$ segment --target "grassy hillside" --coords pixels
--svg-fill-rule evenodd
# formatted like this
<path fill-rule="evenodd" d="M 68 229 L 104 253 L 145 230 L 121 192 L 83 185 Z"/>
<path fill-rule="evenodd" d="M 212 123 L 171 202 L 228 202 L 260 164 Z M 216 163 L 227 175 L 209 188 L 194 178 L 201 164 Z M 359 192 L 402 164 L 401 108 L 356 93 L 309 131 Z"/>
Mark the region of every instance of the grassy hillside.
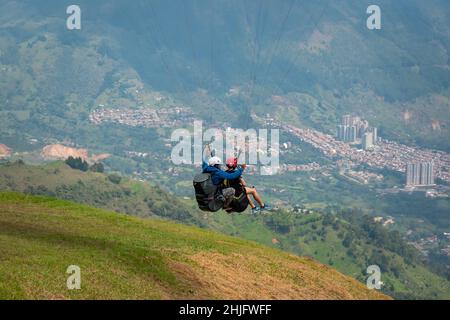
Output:
<path fill-rule="evenodd" d="M 151 219 L 141 219 L 50 198 L 29 196 L 2 192 L 0 196 L 0 251 L 2 255 L 0 266 L 0 298 L 7 299 L 31 298 L 46 299 L 108 299 L 121 298 L 154 299 L 188 298 L 203 299 L 209 298 L 242 299 L 383 299 L 387 297 L 368 289 L 360 283 L 310 259 L 301 258 L 250 242 L 178 224 Z M 81 269 L 81 290 L 70 291 L 66 287 L 66 270 L 69 265 L 78 265 Z"/>
<path fill-rule="evenodd" d="M 159 217 L 208 228 L 215 231 L 253 241 L 302 256 L 310 257 L 364 283 L 367 278 L 366 270 L 368 265 L 377 264 L 382 269 L 383 292 L 395 298 L 411 298 L 444 299 L 450 298 L 450 282 L 445 278 L 445 274 L 439 275 L 432 271 L 429 265 L 424 262 L 418 251 L 406 243 L 401 236 L 373 222 L 371 218 L 362 218 L 363 212 L 350 212 L 332 215 L 315 212 L 308 214 L 296 214 L 282 210 L 256 217 L 248 214 L 229 215 L 222 212 L 206 214 L 198 210 L 193 200 L 180 199 L 155 186 L 123 177 L 119 183 L 113 183 L 106 174 L 73 170 L 62 162 L 55 162 L 42 166 L 30 166 L 19 162 L 0 165 L 0 190 L 16 191 L 28 194 L 50 196 L 61 199 L 70 200 L 102 208 L 144 217 Z"/>

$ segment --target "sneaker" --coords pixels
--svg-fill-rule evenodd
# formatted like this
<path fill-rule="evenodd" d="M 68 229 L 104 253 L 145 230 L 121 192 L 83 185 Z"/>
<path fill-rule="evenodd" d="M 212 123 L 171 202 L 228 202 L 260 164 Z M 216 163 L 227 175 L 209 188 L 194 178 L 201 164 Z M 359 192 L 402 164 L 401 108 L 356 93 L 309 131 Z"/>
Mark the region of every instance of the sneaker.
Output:
<path fill-rule="evenodd" d="M 270 211 L 272 210 L 272 206 L 270 205 L 271 204 L 265 203 L 263 208 L 262 206 L 260 210 L 263 211 Z"/>
<path fill-rule="evenodd" d="M 259 207 L 255 207 L 251 209 L 252 214 L 255 215 L 259 214 L 261 210 L 260 209 Z"/>

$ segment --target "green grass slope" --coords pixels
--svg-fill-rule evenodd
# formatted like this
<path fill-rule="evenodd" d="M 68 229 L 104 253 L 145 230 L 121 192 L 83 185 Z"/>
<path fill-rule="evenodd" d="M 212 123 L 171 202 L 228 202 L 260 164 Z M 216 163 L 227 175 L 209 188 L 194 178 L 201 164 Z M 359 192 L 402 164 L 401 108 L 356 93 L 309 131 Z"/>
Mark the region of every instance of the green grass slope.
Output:
<path fill-rule="evenodd" d="M 281 210 L 270 214 L 255 216 L 244 214 L 229 215 L 222 212 L 207 214 L 198 210 L 197 206 L 192 200 L 180 199 L 155 186 L 123 177 L 119 183 L 112 183 L 106 174 L 73 170 L 62 162 L 54 162 L 39 166 L 32 166 L 19 163 L 7 163 L 0 166 L 0 191 L 14 191 L 28 194 L 49 196 L 64 200 L 69 200 L 109 210 L 126 213 L 135 216 L 164 218 L 208 228 L 227 235 L 235 236 L 298 255 L 310 257 L 364 283 L 368 276 L 366 272 L 367 266 L 374 264 L 379 265 L 382 271 L 382 292 L 397 299 L 450 299 L 450 283 L 444 275 L 435 273 L 430 266 L 422 261 L 418 251 L 407 244 L 404 240 L 368 219 L 358 219 L 364 214 L 359 212 L 346 216 L 340 214 L 335 216 L 315 212 L 311 214 L 295 214 Z"/>
<path fill-rule="evenodd" d="M 383 299 L 388 297 L 366 287 L 357 281 L 312 260 L 295 256 L 251 242 L 165 221 L 132 217 L 46 197 L 27 196 L 15 193 L 1 192 L 0 200 L 0 299 L 170 299 L 174 298 L 215 299 Z M 81 269 L 81 290 L 68 290 L 66 286 L 67 277 L 66 270 L 69 265 L 78 265 Z"/>

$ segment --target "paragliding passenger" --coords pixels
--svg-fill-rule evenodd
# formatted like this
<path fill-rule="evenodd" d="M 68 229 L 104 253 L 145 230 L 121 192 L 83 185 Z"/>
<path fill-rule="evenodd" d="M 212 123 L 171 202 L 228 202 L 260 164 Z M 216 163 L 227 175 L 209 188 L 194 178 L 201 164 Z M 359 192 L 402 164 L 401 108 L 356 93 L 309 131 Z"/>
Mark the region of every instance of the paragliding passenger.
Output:
<path fill-rule="evenodd" d="M 252 187 L 248 187 L 243 177 L 242 176 L 233 180 L 229 180 L 225 181 L 224 185 L 231 187 L 236 190 L 243 189 L 246 193 L 249 204 L 251 206 L 253 214 L 256 214 L 263 210 L 272 210 L 268 203 L 264 203 L 261 197 L 254 186 Z M 226 160 L 226 165 L 228 169 L 226 172 L 228 173 L 232 173 L 236 172 L 238 165 L 237 163 L 238 159 L 236 158 L 230 158 Z M 253 201 L 250 196 L 251 195 L 255 201 L 259 204 L 259 207 L 256 207 Z"/>

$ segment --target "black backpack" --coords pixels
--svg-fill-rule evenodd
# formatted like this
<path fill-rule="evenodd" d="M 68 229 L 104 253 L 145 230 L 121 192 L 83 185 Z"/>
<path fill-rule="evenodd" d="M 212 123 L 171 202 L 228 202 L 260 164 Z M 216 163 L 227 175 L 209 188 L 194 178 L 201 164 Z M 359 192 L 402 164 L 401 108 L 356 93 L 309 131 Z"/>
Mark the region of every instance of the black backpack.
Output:
<path fill-rule="evenodd" d="M 245 211 L 249 205 L 249 201 L 246 193 L 244 188 L 243 192 L 240 192 L 239 196 L 235 196 L 233 200 L 230 205 L 231 206 L 231 210 L 228 210 L 229 213 L 234 212 L 241 213 Z"/>
<path fill-rule="evenodd" d="M 219 188 L 212 183 L 211 174 L 209 173 L 199 173 L 194 177 L 193 181 L 193 185 L 195 190 L 195 194 L 199 209 L 204 210 L 202 211 L 216 212 L 223 208 L 224 202 L 223 198 L 218 197 L 219 193 Z"/>

